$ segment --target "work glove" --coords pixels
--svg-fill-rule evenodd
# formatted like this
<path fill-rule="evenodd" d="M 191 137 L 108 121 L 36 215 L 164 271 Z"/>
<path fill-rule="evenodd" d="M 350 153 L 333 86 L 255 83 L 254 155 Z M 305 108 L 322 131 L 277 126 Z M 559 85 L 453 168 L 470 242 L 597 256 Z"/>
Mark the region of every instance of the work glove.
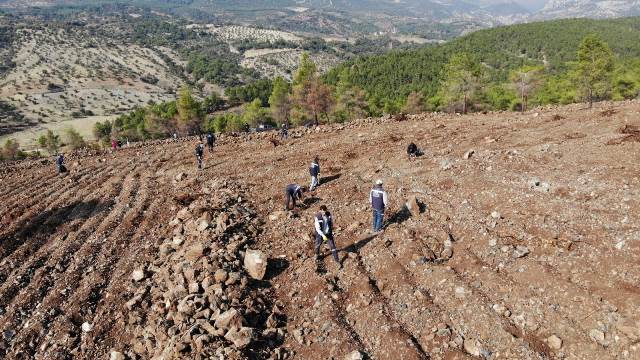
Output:
<path fill-rule="evenodd" d="M 325 242 L 329 240 L 328 239 L 326 235 L 323 235 L 322 237 Z"/>

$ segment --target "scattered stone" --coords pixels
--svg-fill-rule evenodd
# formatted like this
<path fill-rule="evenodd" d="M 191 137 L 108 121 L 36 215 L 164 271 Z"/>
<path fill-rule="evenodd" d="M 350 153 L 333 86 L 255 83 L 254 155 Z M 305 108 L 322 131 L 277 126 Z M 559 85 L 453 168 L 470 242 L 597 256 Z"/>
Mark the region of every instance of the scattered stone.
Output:
<path fill-rule="evenodd" d="M 137 282 L 142 281 L 145 277 L 145 273 L 144 269 L 140 268 L 133 271 L 131 277 L 133 281 Z"/>
<path fill-rule="evenodd" d="M 354 351 L 345 356 L 344 360 L 363 360 L 364 358 L 364 354 L 357 350 Z"/>
<path fill-rule="evenodd" d="M 8 329 L 3 332 L 3 339 L 6 341 L 10 341 L 15 335 L 16 334 L 14 330 L 10 329 Z"/>
<path fill-rule="evenodd" d="M 514 249 L 513 254 L 513 258 L 521 258 L 529 254 L 529 249 L 525 246 L 519 245 Z"/>
<path fill-rule="evenodd" d="M 244 262 L 244 266 L 248 273 L 251 277 L 258 280 L 262 280 L 266 272 L 268 259 L 261 251 L 257 250 L 252 250 L 248 249 L 245 254 Z"/>
<path fill-rule="evenodd" d="M 175 177 L 176 182 L 177 181 L 181 181 L 185 179 L 186 178 L 186 174 L 182 172 L 178 173 Z"/>
<path fill-rule="evenodd" d="M 202 257 L 204 250 L 203 246 L 200 244 L 194 244 L 194 245 L 190 247 L 188 251 L 185 253 L 184 258 L 189 261 L 193 263 L 194 263 L 199 259 Z"/>
<path fill-rule="evenodd" d="M 94 326 L 87 322 L 84 322 L 81 326 L 83 332 L 87 333 L 92 331 L 93 327 Z"/>
<path fill-rule="evenodd" d="M 480 347 L 476 340 L 470 339 L 465 339 L 463 343 L 463 347 L 465 351 L 469 354 L 473 356 L 480 356 L 480 351 L 481 353 Z"/>
<path fill-rule="evenodd" d="M 179 246 L 183 244 L 184 242 L 184 237 L 182 236 L 174 236 L 172 242 L 174 245 Z"/>
<path fill-rule="evenodd" d="M 304 345 L 305 343 L 304 334 L 302 329 L 297 329 L 293 331 L 294 340 L 295 339 L 299 344 Z"/>
<path fill-rule="evenodd" d="M 464 154 L 463 158 L 466 160 L 470 159 L 475 153 L 475 150 L 469 150 Z"/>
<path fill-rule="evenodd" d="M 406 208 L 410 212 L 412 217 L 416 217 L 420 216 L 420 211 L 421 213 L 419 201 L 415 195 L 411 195 L 408 199 L 405 204 Z"/>
<path fill-rule="evenodd" d="M 505 312 L 506 308 L 504 305 L 500 304 L 494 304 L 492 307 L 492 308 L 495 312 L 499 314 L 503 314 Z"/>
<path fill-rule="evenodd" d="M 453 168 L 453 163 L 452 161 L 448 159 L 445 159 L 440 162 L 440 166 L 443 171 L 445 171 L 449 170 Z"/>
<path fill-rule="evenodd" d="M 605 340 L 605 334 L 603 331 L 596 329 L 592 329 L 589 333 L 589 337 L 594 341 L 600 344 L 603 344 Z"/>
<path fill-rule="evenodd" d="M 493 211 L 491 214 L 491 217 L 495 219 L 501 219 L 501 213 L 497 211 Z"/>
<path fill-rule="evenodd" d="M 241 314 L 235 309 L 231 309 L 217 316 L 215 320 L 215 327 L 219 329 L 226 330 L 232 327 L 240 328 L 243 324 L 244 320 Z"/>
<path fill-rule="evenodd" d="M 555 335 L 551 335 L 551 336 L 547 338 L 547 342 L 550 348 L 554 350 L 558 350 L 561 349 L 562 345 L 562 339 Z"/>
<path fill-rule="evenodd" d="M 254 340 L 255 336 L 255 332 L 253 328 L 247 327 L 243 327 L 238 330 L 238 329 L 234 327 L 229 330 L 225 336 L 225 339 L 232 342 L 236 348 L 241 349 L 247 346 Z"/>
<path fill-rule="evenodd" d="M 224 283 L 228 278 L 228 272 L 222 269 L 218 269 L 214 274 L 214 278 L 217 284 L 218 283 Z"/>
<path fill-rule="evenodd" d="M 197 224 L 197 228 L 196 228 L 198 232 L 202 232 L 209 228 L 210 226 L 209 221 L 205 219 L 200 219 Z"/>
<path fill-rule="evenodd" d="M 125 357 L 121 352 L 117 351 L 111 351 L 110 354 L 110 360 L 125 360 Z"/>
<path fill-rule="evenodd" d="M 456 299 L 457 298 L 461 299 L 465 298 L 466 292 L 464 288 L 465 287 L 456 287 L 455 292 Z"/>

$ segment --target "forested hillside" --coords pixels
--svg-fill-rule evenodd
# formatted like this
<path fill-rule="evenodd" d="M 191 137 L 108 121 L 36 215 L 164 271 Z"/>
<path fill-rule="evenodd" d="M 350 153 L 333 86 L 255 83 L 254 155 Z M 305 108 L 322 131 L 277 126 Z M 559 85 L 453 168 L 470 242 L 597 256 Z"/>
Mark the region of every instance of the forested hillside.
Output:
<path fill-rule="evenodd" d="M 405 98 L 413 91 L 423 92 L 427 99 L 436 95 L 443 76 L 442 70 L 452 55 L 465 53 L 485 65 L 485 75 L 489 83 L 498 83 L 507 81 L 510 71 L 526 66 L 544 66 L 547 74 L 556 75 L 566 71 L 570 66 L 566 63 L 576 59 L 576 50 L 584 37 L 590 34 L 596 34 L 609 45 L 618 59 L 623 60 L 640 56 L 640 17 L 606 20 L 574 19 L 522 24 L 479 31 L 438 46 L 428 47 L 416 50 L 390 52 L 384 55 L 364 57 L 342 64 L 327 75 L 327 81 L 331 84 L 336 84 L 340 74 L 347 77 L 350 83 L 367 91 L 370 97 L 379 102 L 398 101 Z"/>

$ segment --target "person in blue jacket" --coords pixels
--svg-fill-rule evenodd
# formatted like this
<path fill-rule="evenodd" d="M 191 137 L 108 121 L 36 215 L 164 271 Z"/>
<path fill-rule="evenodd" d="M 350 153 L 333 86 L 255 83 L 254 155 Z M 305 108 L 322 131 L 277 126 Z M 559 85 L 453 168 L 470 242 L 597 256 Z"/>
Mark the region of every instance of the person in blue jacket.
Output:
<path fill-rule="evenodd" d="M 320 171 L 319 160 L 319 158 L 320 157 L 316 156 L 311 164 L 309 170 L 311 178 L 311 184 L 309 190 L 311 191 L 315 189 L 319 184 L 318 178 Z"/>
<path fill-rule="evenodd" d="M 303 193 L 302 189 L 299 185 L 295 184 L 288 184 L 285 189 L 285 211 L 290 210 L 296 206 L 296 200 L 302 200 Z M 292 205 L 290 208 L 290 203 Z"/>
<path fill-rule="evenodd" d="M 383 188 L 383 180 L 377 180 L 375 185 L 370 192 L 369 200 L 371 205 L 373 209 L 373 232 L 379 232 L 383 227 L 384 213 L 386 208 L 388 204 L 388 197 L 386 192 Z"/>
<path fill-rule="evenodd" d="M 338 257 L 334 239 L 333 236 L 333 223 L 331 214 L 325 205 L 322 205 L 319 212 L 314 216 L 315 242 L 315 252 L 316 260 L 320 260 L 320 249 L 323 243 L 326 242 L 331 250 L 334 259 L 340 268 L 342 267 Z"/>

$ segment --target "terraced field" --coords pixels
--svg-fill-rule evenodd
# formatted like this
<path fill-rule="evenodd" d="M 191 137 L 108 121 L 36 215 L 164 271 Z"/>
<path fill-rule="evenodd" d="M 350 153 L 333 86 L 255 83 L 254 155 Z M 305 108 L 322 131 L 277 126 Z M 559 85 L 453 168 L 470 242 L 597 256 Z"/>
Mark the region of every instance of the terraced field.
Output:
<path fill-rule="evenodd" d="M 70 174 L 58 177 L 48 162 L 23 162 L 5 166 L 0 176 L 0 334 L 0 358 L 105 358 L 113 350 L 133 357 L 135 352 L 126 303 L 133 297 L 131 272 L 143 263 L 155 263 L 162 240 L 172 235 L 171 222 L 187 197 L 207 198 L 206 183 L 230 181 L 247 190 L 240 199 L 254 208 L 262 224 L 255 245 L 269 256 L 270 269 L 264 281 L 249 283 L 249 287 L 265 288 L 286 314 L 285 338 L 272 349 L 271 358 L 322 359 L 358 356 L 376 359 L 612 359 L 640 357 L 640 287 L 640 238 L 639 145 L 640 102 L 599 104 L 590 110 L 581 105 L 535 110 L 528 113 L 495 113 L 460 116 L 423 113 L 399 122 L 394 119 L 366 119 L 347 125 L 333 125 L 311 130 L 294 129 L 289 140 L 277 141 L 272 133 L 222 138 L 200 172 L 194 168 L 191 141 L 147 144 L 110 154 L 70 158 Z M 343 269 L 339 270 L 327 250 L 321 262 L 314 261 L 311 238 L 312 217 L 323 203 L 333 212 L 336 240 Z M 283 188 L 290 183 L 306 184 L 308 163 L 317 154 L 321 160 L 321 187 L 305 196 L 305 205 L 290 212 L 282 212 Z M 376 178 L 383 178 L 391 201 L 384 233 L 371 234 L 368 192 Z M 413 140 L 425 153 L 414 161 L 407 161 L 404 149 Z M 250 345 L 242 354 L 246 358 L 266 357 Z M 91 331 L 82 331 L 83 323 L 93 324 Z"/>

